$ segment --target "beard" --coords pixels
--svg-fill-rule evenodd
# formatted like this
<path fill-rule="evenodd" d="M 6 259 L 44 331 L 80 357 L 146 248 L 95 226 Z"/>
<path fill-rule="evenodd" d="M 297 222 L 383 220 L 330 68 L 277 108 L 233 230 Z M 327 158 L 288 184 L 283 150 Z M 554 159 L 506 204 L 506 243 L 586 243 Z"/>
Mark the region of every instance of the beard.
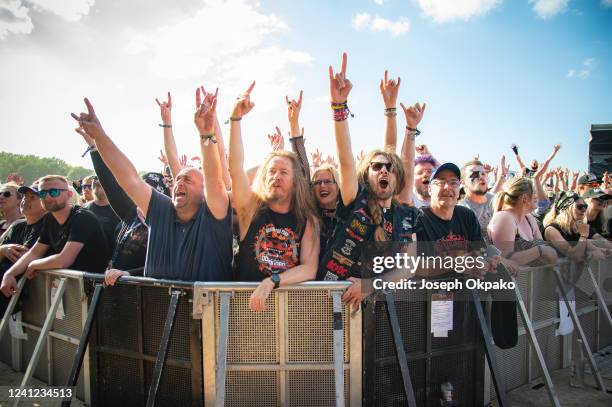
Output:
<path fill-rule="evenodd" d="M 67 201 L 63 201 L 65 202 L 60 202 L 44 203 L 43 201 L 43 208 L 50 212 L 54 212 L 62 210 L 66 207 L 67 203 Z"/>

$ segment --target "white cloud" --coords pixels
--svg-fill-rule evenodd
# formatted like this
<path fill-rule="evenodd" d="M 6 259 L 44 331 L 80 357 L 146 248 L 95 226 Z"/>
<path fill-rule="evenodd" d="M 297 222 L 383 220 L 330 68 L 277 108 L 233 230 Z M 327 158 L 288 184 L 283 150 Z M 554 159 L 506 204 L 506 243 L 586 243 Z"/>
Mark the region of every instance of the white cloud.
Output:
<path fill-rule="evenodd" d="M 77 21 L 83 16 L 88 14 L 95 1 L 96 0 L 28 0 L 29 3 L 33 4 L 35 8 L 46 10 L 64 18 L 69 21 Z"/>
<path fill-rule="evenodd" d="M 569 0 L 529 0 L 529 3 L 532 4 L 533 11 L 536 13 L 539 18 L 546 19 L 553 17 L 558 14 L 564 12 L 567 8 Z"/>
<path fill-rule="evenodd" d="M 384 32 L 385 31 L 390 32 L 395 37 L 402 35 L 409 31 L 410 27 L 410 23 L 408 19 L 404 17 L 400 17 L 397 21 L 393 21 L 382 18 L 377 15 L 373 17 L 367 13 L 359 13 L 354 16 L 352 23 L 353 27 L 358 30 L 368 29 L 372 31 Z"/>
<path fill-rule="evenodd" d="M 594 66 L 595 60 L 594 58 L 588 58 L 583 61 L 581 68 L 576 69 L 569 69 L 566 75 L 566 78 L 569 79 L 573 78 L 586 79 L 591 75 L 592 70 Z"/>
<path fill-rule="evenodd" d="M 608 8 L 612 7 L 612 0 L 601 0 L 601 5 L 604 7 Z"/>
<path fill-rule="evenodd" d="M 23 6 L 21 0 L 0 0 L 0 40 L 6 39 L 9 33 L 18 34 L 28 34 L 32 32 L 33 26 L 31 18 L 29 15 L 29 9 Z"/>
<path fill-rule="evenodd" d="M 378 5 L 382 6 L 384 4 L 384 0 L 374 0 L 374 2 Z"/>
<path fill-rule="evenodd" d="M 490 11 L 501 4 L 503 0 L 418 0 L 418 4 L 424 16 L 430 18 L 439 23 L 444 23 L 459 20 L 467 21 L 474 17 L 484 16 Z"/>

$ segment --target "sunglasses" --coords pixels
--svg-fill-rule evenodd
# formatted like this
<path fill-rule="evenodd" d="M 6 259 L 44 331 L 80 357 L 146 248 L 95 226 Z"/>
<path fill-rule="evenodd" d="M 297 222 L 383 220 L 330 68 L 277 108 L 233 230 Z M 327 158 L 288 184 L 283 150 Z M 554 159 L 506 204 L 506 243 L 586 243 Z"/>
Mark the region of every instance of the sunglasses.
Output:
<path fill-rule="evenodd" d="M 392 163 L 372 162 L 370 163 L 370 167 L 373 171 L 377 172 L 380 171 L 384 166 L 388 172 L 391 172 L 392 168 Z"/>
<path fill-rule="evenodd" d="M 335 184 L 336 182 L 332 179 L 327 179 L 323 180 L 319 180 L 311 182 L 312 186 L 318 186 Z"/>
<path fill-rule="evenodd" d="M 578 210 L 581 211 L 586 211 L 588 207 L 588 205 L 586 204 L 578 204 L 580 205 L 575 205 Z"/>
<path fill-rule="evenodd" d="M 39 190 L 38 194 L 40 198 L 45 198 L 49 193 L 49 196 L 53 198 L 57 198 L 61 193 L 63 191 L 67 191 L 67 189 L 52 188 L 50 189 L 45 189 Z"/>
<path fill-rule="evenodd" d="M 0 194 L 0 195 L 6 198 L 8 198 L 12 196 L 12 195 L 11 191 L 5 191 L 1 193 Z"/>
<path fill-rule="evenodd" d="M 88 189 L 92 189 L 92 188 L 91 184 L 84 184 L 83 186 L 82 184 L 82 189 L 86 190 Z"/>

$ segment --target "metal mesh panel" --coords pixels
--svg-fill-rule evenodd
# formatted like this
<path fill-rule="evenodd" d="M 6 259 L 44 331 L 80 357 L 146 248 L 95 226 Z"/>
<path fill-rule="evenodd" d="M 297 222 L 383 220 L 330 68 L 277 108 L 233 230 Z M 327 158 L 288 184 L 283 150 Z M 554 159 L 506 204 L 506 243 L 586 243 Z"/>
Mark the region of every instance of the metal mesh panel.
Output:
<path fill-rule="evenodd" d="M 135 287 L 117 285 L 106 289 L 101 297 L 99 302 L 96 321 L 97 320 L 98 344 L 102 346 L 107 346 L 134 351 L 138 351 L 137 299 Z"/>
<path fill-rule="evenodd" d="M 561 336 L 555 336 L 556 326 L 552 326 L 545 327 L 536 331 L 537 340 L 543 355 L 544 359 L 550 373 L 551 372 L 562 367 L 562 343 Z M 532 351 L 531 361 L 532 371 L 532 380 L 542 376 L 542 371 L 539 365 L 535 351 Z"/>
<path fill-rule="evenodd" d="M 226 389 L 225 406 L 229 407 L 234 406 L 238 407 L 249 406 L 253 406 L 264 407 L 268 406 L 273 407 L 280 405 L 279 382 L 277 372 L 271 371 L 228 371 L 226 379 Z"/>
<path fill-rule="evenodd" d="M 151 355 L 156 356 L 158 352 L 170 301 L 170 296 L 167 288 L 142 287 L 143 309 L 143 331 L 144 353 Z M 168 358 L 173 359 L 190 360 L 190 336 L 192 319 L 191 316 L 191 304 L 189 301 L 190 296 L 184 295 L 180 299 L 177 307 L 173 329 L 168 348 Z"/>
<path fill-rule="evenodd" d="M 453 385 L 454 389 L 453 397 L 459 406 L 472 406 L 476 405 L 476 390 L 473 382 L 475 369 L 475 352 L 461 352 L 453 353 L 431 359 L 431 377 L 428 389 L 429 394 L 427 406 L 439 406 L 441 393 L 440 386 L 447 377 Z"/>
<path fill-rule="evenodd" d="M 146 397 L 141 390 L 141 378 L 139 372 L 139 360 L 107 354 L 99 353 L 98 368 L 98 378 L 97 382 L 98 390 L 98 405 L 105 406 L 134 406 L 143 405 Z M 175 391 L 181 391 L 181 389 L 175 389 Z"/>
<path fill-rule="evenodd" d="M 517 287 L 518 287 L 522 297 L 526 304 L 527 303 L 528 303 L 530 298 L 529 295 L 529 291 L 528 289 L 529 285 L 529 281 L 531 272 L 520 272 L 516 278 Z"/>
<path fill-rule="evenodd" d="M 396 309 L 403 340 L 404 348 L 407 354 L 417 352 L 421 353 L 426 351 L 426 341 L 428 333 L 426 327 L 427 302 L 421 301 L 400 301 L 396 303 Z M 389 321 L 385 307 L 384 302 L 376 302 L 376 330 L 375 334 L 376 348 L 376 358 L 395 357 L 395 347 Z"/>
<path fill-rule="evenodd" d="M 4 363 L 10 366 L 12 365 L 12 343 L 10 334 L 7 328 L 7 332 L 0 340 L 0 362 Z"/>
<path fill-rule="evenodd" d="M 20 297 L 21 304 L 26 304 L 28 305 L 23 307 L 22 318 L 23 321 L 41 327 L 44 323 L 46 315 L 46 287 L 46 277 L 42 276 L 38 278 L 34 278 L 26 282 L 22 295 Z"/>
<path fill-rule="evenodd" d="M 62 298 L 63 300 L 63 306 L 65 315 L 64 319 L 54 319 L 53 331 L 79 339 L 82 332 L 82 326 L 81 297 L 79 280 L 73 279 L 67 279 L 64 293 Z"/>
<path fill-rule="evenodd" d="M 288 401 L 287 406 L 304 407 L 320 407 L 335 406 L 335 377 L 333 371 L 289 371 L 287 374 L 287 395 Z M 350 406 L 349 389 L 349 371 L 344 371 L 344 387 L 345 407 Z"/>
<path fill-rule="evenodd" d="M 375 375 L 374 406 L 381 407 L 390 407 L 407 405 L 407 402 L 404 394 L 403 385 L 399 364 L 395 363 L 381 363 L 376 366 Z M 411 376 L 416 401 L 418 406 L 424 406 L 426 401 L 426 390 L 425 386 L 426 370 L 426 359 L 420 360 L 412 360 L 408 362 L 409 371 Z"/>
<path fill-rule="evenodd" d="M 24 369 L 27 367 L 39 336 L 39 331 L 37 331 L 24 327 L 24 332 L 28 335 L 28 339 L 22 342 L 22 347 L 21 362 Z M 47 369 L 47 341 L 44 341 L 43 348 L 38 363 L 34 371 L 34 377 L 48 384 L 49 379 Z"/>
<path fill-rule="evenodd" d="M 600 329 L 599 336 L 599 348 L 602 349 L 612 344 L 612 328 L 603 310 L 599 312 L 599 325 Z M 612 304 L 608 308 L 610 313 L 612 314 Z"/>
<path fill-rule="evenodd" d="M 295 291 L 287 293 L 287 362 L 306 362 L 333 363 L 333 337 L 332 298 L 327 291 Z M 343 316 L 344 356 L 345 363 L 349 362 L 349 317 L 350 310 L 347 306 L 343 308 Z"/>
<path fill-rule="evenodd" d="M 527 365 L 526 361 L 527 355 L 527 344 L 528 340 L 525 335 L 520 335 L 516 347 L 508 349 L 495 348 L 497 359 L 500 369 L 505 381 L 504 386 L 505 390 L 509 391 L 519 387 L 527 383 L 528 379 Z M 491 379 L 490 393 L 492 400 L 496 398 L 495 388 Z M 485 364 L 487 370 L 489 366 Z"/>
<path fill-rule="evenodd" d="M 237 363 L 278 363 L 278 357 L 277 348 L 278 346 L 277 295 L 273 295 L 268 299 L 266 312 L 254 312 L 249 309 L 249 299 L 252 291 L 235 292 L 230 302 L 230 314 L 227 358 L 228 364 Z M 218 327 L 220 309 L 219 296 L 217 296 L 217 325 Z"/>
<path fill-rule="evenodd" d="M 476 321 L 473 302 L 468 301 L 455 301 L 453 304 L 453 329 L 448 332 L 448 337 L 433 337 L 433 333 L 431 341 L 433 349 L 439 349 L 451 346 L 465 344 L 473 344 L 476 339 L 475 335 L 476 331 Z"/>
<path fill-rule="evenodd" d="M 53 353 L 53 385 L 59 386 L 63 386 L 66 384 L 78 346 L 53 337 L 51 340 Z M 83 370 L 82 368 L 77 382 L 76 391 L 77 398 L 84 400 L 83 377 Z"/>
<path fill-rule="evenodd" d="M 588 342 L 591 351 L 594 351 L 596 348 L 597 333 L 596 320 L 597 311 L 593 311 L 579 316 L 580 324 L 581 324 Z"/>
<path fill-rule="evenodd" d="M 552 318 L 558 318 L 558 298 L 556 281 L 553 270 L 542 270 L 533 272 L 533 314 L 531 317 L 533 323 L 546 320 Z"/>
<path fill-rule="evenodd" d="M 160 383 L 156 400 L 157 406 L 171 406 L 175 407 L 192 405 L 192 396 L 191 373 L 189 369 L 166 365 L 163 372 Z M 145 391 L 148 392 L 150 386 L 155 364 L 152 362 L 145 362 L 144 368 L 145 378 Z"/>

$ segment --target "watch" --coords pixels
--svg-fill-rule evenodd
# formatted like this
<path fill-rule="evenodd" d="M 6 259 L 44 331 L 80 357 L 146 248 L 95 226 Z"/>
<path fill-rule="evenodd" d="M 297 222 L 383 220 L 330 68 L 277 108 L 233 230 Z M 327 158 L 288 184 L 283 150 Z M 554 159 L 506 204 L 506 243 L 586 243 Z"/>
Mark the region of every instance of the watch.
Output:
<path fill-rule="evenodd" d="M 274 288 L 278 288 L 280 284 L 280 275 L 277 273 L 273 273 L 270 277 L 271 281 L 274 283 Z"/>

